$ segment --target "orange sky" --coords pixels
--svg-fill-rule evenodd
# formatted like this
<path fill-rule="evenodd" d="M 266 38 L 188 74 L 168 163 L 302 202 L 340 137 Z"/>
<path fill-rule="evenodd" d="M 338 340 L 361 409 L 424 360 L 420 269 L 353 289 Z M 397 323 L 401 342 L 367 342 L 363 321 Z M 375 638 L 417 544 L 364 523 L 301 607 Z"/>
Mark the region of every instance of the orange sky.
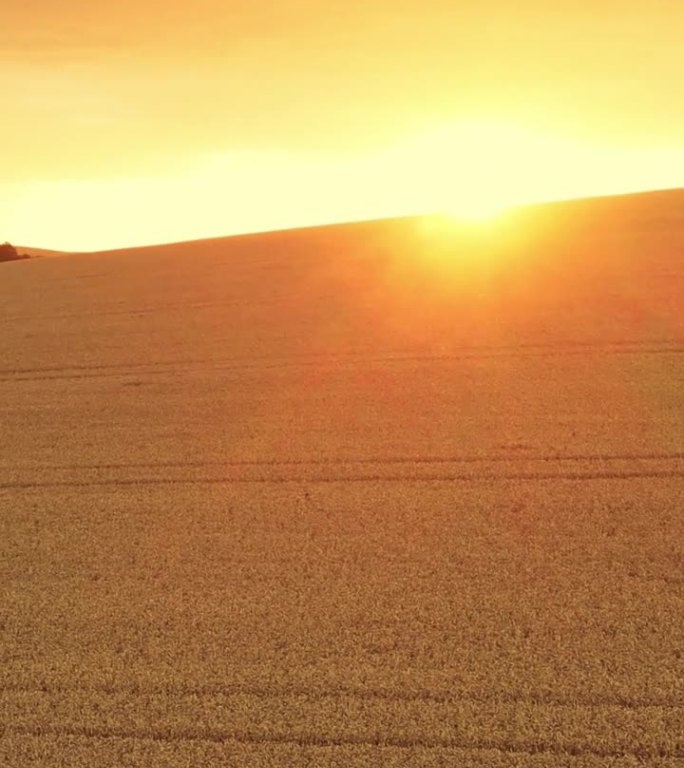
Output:
<path fill-rule="evenodd" d="M 107 4 L 85 0 L 1 0 L 0 86 L 4 114 L 0 124 L 0 241 L 69 249 L 104 248 L 442 208 L 468 216 L 514 202 L 684 185 L 684 52 L 684 2 L 680 0 L 481 0 L 477 2 L 422 0 L 118 0 Z"/>

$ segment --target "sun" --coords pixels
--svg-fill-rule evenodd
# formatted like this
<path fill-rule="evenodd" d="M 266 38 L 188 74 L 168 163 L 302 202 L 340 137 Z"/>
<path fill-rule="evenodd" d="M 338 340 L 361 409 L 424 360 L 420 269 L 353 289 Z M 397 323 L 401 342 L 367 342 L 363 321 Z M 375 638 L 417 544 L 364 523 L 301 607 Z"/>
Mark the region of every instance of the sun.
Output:
<path fill-rule="evenodd" d="M 441 214 L 458 223 L 469 224 L 483 224 L 494 221 L 508 209 L 511 205 L 496 200 L 471 198 L 459 200 L 447 205 L 442 209 Z"/>
<path fill-rule="evenodd" d="M 509 208 L 543 199 L 553 194 L 554 184 L 561 190 L 562 185 L 554 179 L 560 172 L 567 183 L 572 168 L 582 167 L 578 154 L 570 145 L 551 134 L 504 119 L 465 119 L 439 125 L 401 144 L 398 161 L 414 189 L 420 189 L 426 204 L 463 223 L 487 223 Z"/>

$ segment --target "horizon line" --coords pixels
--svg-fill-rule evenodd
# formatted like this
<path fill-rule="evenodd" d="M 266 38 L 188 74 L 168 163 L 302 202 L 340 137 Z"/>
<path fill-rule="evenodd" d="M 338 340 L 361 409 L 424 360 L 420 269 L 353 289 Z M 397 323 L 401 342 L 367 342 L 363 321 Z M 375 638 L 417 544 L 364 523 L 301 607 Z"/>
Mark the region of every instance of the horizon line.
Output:
<path fill-rule="evenodd" d="M 308 224 L 304 223 L 281 227 L 241 231 L 227 234 L 207 235 L 188 239 L 134 244 L 88 250 L 65 250 L 58 248 L 34 245 L 16 245 L 16 249 L 24 249 L 68 255 L 91 255 L 104 254 L 122 251 L 167 247 L 217 240 L 224 240 L 274 234 L 321 229 L 342 226 L 349 226 L 378 223 L 388 221 L 444 215 L 444 209 L 417 211 L 376 216 L 360 219 L 343 219 Z M 684 192 L 684 186 L 653 188 L 623 192 L 595 194 L 536 200 L 502 206 L 500 213 L 494 214 L 492 218 L 516 210 L 585 201 L 634 197 L 677 192 Z"/>

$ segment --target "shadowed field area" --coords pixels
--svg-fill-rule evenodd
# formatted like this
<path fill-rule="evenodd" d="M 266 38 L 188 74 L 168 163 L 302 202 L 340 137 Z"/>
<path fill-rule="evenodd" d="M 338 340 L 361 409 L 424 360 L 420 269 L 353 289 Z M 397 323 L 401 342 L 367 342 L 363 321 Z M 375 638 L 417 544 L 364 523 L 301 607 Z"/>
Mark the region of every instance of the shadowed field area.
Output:
<path fill-rule="evenodd" d="M 490 224 L 466 225 L 439 218 L 400 219 L 9 263 L 0 268 L 0 764 L 11 766 L 470 766 L 566 768 L 684 766 L 684 192 L 675 191 L 524 208 Z"/>

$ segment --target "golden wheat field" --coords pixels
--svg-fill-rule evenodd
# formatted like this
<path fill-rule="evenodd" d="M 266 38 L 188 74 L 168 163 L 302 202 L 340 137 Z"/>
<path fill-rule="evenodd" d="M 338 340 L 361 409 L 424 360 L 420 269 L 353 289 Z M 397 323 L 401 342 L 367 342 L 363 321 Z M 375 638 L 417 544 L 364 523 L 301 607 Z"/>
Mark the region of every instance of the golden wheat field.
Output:
<path fill-rule="evenodd" d="M 465 227 L 437 218 L 398 219 L 95 254 L 67 255 L 0 266 L 0 765 L 11 767 L 269 766 L 453 766 L 558 768 L 684 767 L 684 191 L 524 208 L 489 226 Z"/>

